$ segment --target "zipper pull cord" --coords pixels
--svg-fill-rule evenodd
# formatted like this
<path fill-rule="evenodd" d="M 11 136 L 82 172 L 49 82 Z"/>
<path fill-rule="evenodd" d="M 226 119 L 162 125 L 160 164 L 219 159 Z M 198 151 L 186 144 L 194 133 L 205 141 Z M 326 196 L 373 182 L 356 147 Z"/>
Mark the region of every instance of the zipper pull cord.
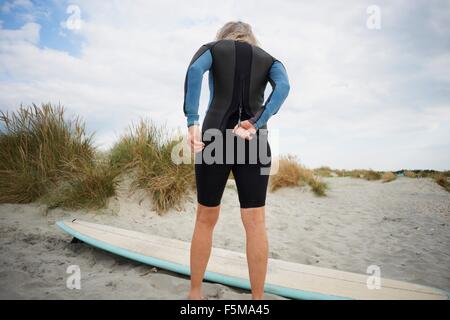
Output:
<path fill-rule="evenodd" d="M 238 126 L 240 126 L 241 122 L 241 118 L 242 108 L 243 107 L 239 106 L 239 113 Z"/>

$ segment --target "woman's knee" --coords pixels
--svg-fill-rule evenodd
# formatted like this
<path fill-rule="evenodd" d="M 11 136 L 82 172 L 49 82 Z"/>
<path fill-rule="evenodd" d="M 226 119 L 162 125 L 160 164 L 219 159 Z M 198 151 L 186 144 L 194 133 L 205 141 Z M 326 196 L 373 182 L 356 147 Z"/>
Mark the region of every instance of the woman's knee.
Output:
<path fill-rule="evenodd" d="M 241 208 L 241 218 L 245 228 L 247 232 L 249 231 L 258 230 L 262 228 L 265 228 L 265 207 L 259 207 L 255 208 Z"/>
<path fill-rule="evenodd" d="M 210 207 L 199 204 L 198 205 L 197 216 L 197 220 L 196 222 L 204 226 L 209 227 L 214 227 L 217 222 L 220 210 L 220 206 Z"/>

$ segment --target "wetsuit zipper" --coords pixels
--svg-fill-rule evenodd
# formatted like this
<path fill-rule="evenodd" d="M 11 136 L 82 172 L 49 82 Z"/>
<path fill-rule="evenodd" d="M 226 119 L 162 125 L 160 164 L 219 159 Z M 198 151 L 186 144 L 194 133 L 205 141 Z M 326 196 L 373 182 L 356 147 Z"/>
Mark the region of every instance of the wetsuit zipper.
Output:
<path fill-rule="evenodd" d="M 245 82 L 243 77 L 241 80 L 241 97 L 239 104 L 239 113 L 238 126 L 242 125 L 241 124 L 241 119 L 242 111 L 244 103 L 244 98 L 245 86 Z"/>

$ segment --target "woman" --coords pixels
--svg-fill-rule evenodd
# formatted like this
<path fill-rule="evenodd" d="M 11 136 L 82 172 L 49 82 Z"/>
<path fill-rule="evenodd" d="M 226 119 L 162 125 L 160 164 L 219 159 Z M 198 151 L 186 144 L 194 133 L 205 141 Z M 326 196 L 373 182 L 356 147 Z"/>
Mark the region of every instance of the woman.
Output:
<path fill-rule="evenodd" d="M 236 183 L 241 211 L 241 216 L 246 233 L 246 252 L 253 299 L 263 299 L 268 256 L 268 244 L 265 226 L 265 203 L 268 181 L 268 171 L 263 169 L 270 169 L 270 147 L 267 141 L 267 120 L 277 112 L 289 93 L 289 83 L 286 71 L 282 64 L 258 46 L 250 25 L 239 21 L 226 23 L 218 32 L 216 41 L 205 44 L 196 52 L 190 63 L 185 80 L 184 112 L 187 119 L 189 143 L 196 156 L 195 169 L 198 207 L 195 226 L 191 246 L 190 266 L 191 274 L 191 287 L 188 299 L 202 299 L 201 286 L 211 251 L 213 230 L 219 215 L 221 198 L 228 178 L 232 171 Z M 200 133 L 198 109 L 203 74 L 209 70 L 210 100 Z M 232 146 L 226 143 L 216 144 L 231 132 L 233 137 Z M 272 92 L 264 104 L 264 93 L 267 83 L 271 84 Z M 259 140 L 257 151 L 251 148 L 251 141 Z M 261 149 L 266 149 L 267 154 L 261 155 Z M 236 146 L 243 145 L 243 149 Z M 197 161 L 207 157 L 204 161 Z"/>

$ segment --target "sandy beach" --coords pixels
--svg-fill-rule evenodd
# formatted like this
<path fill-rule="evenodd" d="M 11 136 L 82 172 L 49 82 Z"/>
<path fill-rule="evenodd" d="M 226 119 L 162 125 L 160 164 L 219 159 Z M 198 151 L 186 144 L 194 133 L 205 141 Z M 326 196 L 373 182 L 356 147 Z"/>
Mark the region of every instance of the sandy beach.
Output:
<path fill-rule="evenodd" d="M 344 177 L 332 177 L 323 179 L 329 186 L 326 197 L 317 197 L 306 187 L 284 188 L 268 194 L 266 215 L 270 247 L 270 257 L 284 260 L 365 274 L 369 265 L 379 265 L 383 277 L 426 285 L 450 291 L 450 194 L 429 178 L 411 178 L 401 177 L 389 183 Z M 47 212 L 46 208 L 37 204 L 0 204 L 0 299 L 185 299 L 189 286 L 189 278 L 128 260 L 79 243 L 70 243 L 71 237 L 54 225 L 57 220 L 75 218 L 187 241 L 191 239 L 195 218 L 195 194 L 191 194 L 182 211 L 172 210 L 161 216 L 154 211 L 148 197 L 141 191 L 130 194 L 126 179 L 120 186 L 118 195 L 110 199 L 107 208 L 95 211 L 70 211 L 57 208 Z M 230 180 L 223 197 L 221 215 L 215 230 L 214 246 L 244 252 L 245 236 L 241 221 L 234 182 Z M 204 294 L 210 299 L 251 299 L 248 291 L 211 283 L 204 283 Z M 81 290 L 66 289 L 67 269 L 68 265 L 79 265 L 81 270 Z M 273 295 L 266 295 L 267 299 L 284 299 Z"/>

